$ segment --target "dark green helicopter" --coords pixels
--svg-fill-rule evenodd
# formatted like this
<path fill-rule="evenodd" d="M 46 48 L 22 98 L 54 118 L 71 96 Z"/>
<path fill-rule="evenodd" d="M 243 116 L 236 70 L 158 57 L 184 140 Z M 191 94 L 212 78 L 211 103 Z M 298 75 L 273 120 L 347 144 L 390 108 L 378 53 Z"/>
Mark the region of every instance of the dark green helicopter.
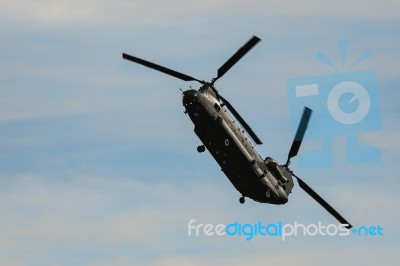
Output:
<path fill-rule="evenodd" d="M 122 54 L 123 58 L 156 70 L 185 81 L 197 81 L 203 85 L 197 90 L 190 89 L 183 92 L 183 104 L 185 110 L 194 124 L 194 131 L 204 145 L 196 147 L 198 152 L 209 151 L 233 185 L 241 194 L 240 203 L 245 203 L 245 196 L 261 203 L 280 204 L 288 203 L 288 196 L 291 192 L 294 185 L 292 176 L 296 178 L 300 187 L 320 204 L 342 224 L 347 224 L 347 228 L 353 227 L 334 209 L 301 179 L 289 169 L 290 159 L 297 155 L 313 110 L 305 107 L 294 139 L 285 164 L 280 164 L 270 157 L 263 159 L 257 152 L 252 141 L 256 144 L 263 144 L 250 127 L 230 103 L 223 97 L 219 93 L 213 85 L 220 78 L 250 50 L 261 40 L 254 36 L 219 68 L 217 77 L 210 82 L 206 82 L 176 71 L 125 53 Z"/>

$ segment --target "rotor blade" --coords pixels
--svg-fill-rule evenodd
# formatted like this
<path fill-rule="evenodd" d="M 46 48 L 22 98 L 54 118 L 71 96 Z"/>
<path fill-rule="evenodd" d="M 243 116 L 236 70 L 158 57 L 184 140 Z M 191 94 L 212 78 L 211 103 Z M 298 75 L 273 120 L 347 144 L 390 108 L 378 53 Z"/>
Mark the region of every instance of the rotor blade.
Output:
<path fill-rule="evenodd" d="M 296 177 L 298 181 L 300 187 L 306 192 L 323 207 L 341 223 L 344 224 L 349 224 L 345 227 L 349 229 L 353 226 L 344 218 L 331 206 L 322 198 L 310 187 L 302 180 L 299 177 L 292 173 L 292 175 Z"/>
<path fill-rule="evenodd" d="M 123 53 L 122 56 L 124 59 L 140 64 L 145 66 L 159 71 L 169 75 L 185 81 L 197 81 L 203 84 L 204 84 L 204 81 L 201 81 L 197 79 L 182 73 L 173 70 L 156 64 L 125 53 Z"/>
<path fill-rule="evenodd" d="M 288 161 L 293 157 L 297 155 L 303 139 L 309 122 L 312 112 L 311 108 L 305 107 L 299 124 L 296 134 L 289 152 L 288 157 Z"/>
<path fill-rule="evenodd" d="M 258 43 L 261 39 L 256 36 L 254 36 L 243 46 L 230 58 L 218 69 L 218 76 L 212 81 L 214 82 L 221 77 L 235 64 L 250 50 Z"/>
<path fill-rule="evenodd" d="M 245 129 L 256 144 L 262 144 L 261 140 L 260 140 L 250 127 L 240 115 L 228 101 L 220 95 L 220 98 L 227 107 L 229 110 L 237 119 L 243 127 Z"/>

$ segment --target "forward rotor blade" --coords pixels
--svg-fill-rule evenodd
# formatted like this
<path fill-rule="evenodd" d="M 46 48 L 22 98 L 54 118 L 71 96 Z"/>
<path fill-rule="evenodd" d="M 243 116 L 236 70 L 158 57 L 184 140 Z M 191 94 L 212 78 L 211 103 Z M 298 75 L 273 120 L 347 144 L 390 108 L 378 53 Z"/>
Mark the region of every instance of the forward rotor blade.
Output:
<path fill-rule="evenodd" d="M 164 73 L 182 80 L 187 81 L 197 81 L 203 84 L 204 84 L 204 81 L 201 81 L 197 79 L 182 73 L 173 70 L 156 64 L 125 53 L 123 53 L 122 56 L 124 59 L 137 63 L 156 70 Z"/>
<path fill-rule="evenodd" d="M 218 75 L 213 81 L 213 83 L 221 77 L 234 65 L 250 50 L 258 43 L 261 39 L 256 36 L 254 36 L 243 46 L 230 58 L 218 69 Z"/>
<path fill-rule="evenodd" d="M 321 197 L 310 187 L 302 180 L 299 177 L 292 173 L 292 175 L 296 177 L 298 181 L 300 187 L 306 192 L 323 207 L 341 223 L 344 224 L 349 224 L 345 227 L 349 229 L 353 226 L 344 218 L 331 206 Z"/>
<path fill-rule="evenodd" d="M 227 107 L 229 110 L 237 119 L 243 127 L 245 129 L 256 144 L 262 144 L 261 140 L 260 140 L 250 127 L 240 115 L 228 101 L 220 95 L 220 98 Z"/>
<path fill-rule="evenodd" d="M 306 131 L 312 112 L 311 108 L 305 107 L 299 124 L 297 131 L 290 150 L 288 156 L 288 162 L 293 157 L 297 155 L 299 150 Z"/>

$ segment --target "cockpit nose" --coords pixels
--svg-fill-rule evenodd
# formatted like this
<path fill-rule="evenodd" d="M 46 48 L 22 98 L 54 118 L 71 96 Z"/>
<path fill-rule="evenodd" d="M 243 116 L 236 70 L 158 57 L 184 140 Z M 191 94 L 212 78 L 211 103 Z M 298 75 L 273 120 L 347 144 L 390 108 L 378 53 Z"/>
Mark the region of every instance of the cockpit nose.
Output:
<path fill-rule="evenodd" d="M 184 105 L 192 104 L 196 99 L 199 92 L 195 90 L 188 90 L 183 92 L 183 96 L 182 100 Z"/>

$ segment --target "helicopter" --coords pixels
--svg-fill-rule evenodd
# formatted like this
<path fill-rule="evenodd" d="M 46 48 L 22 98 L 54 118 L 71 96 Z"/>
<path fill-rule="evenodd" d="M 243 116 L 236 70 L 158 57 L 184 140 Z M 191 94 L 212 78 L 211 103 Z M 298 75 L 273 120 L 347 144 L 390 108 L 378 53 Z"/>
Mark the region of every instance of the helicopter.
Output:
<path fill-rule="evenodd" d="M 285 164 L 280 164 L 271 157 L 262 158 L 254 147 L 263 143 L 233 106 L 215 88 L 214 83 L 225 74 L 248 52 L 262 40 L 254 35 L 224 63 L 217 71 L 217 76 L 209 82 L 204 81 L 126 53 L 122 53 L 122 58 L 185 81 L 197 81 L 202 85 L 198 90 L 190 89 L 182 92 L 182 102 L 185 109 L 184 113 L 188 115 L 194 124 L 194 131 L 203 144 L 197 147 L 197 152 L 202 153 L 207 149 L 219 165 L 222 171 L 241 195 L 239 200 L 242 205 L 246 197 L 260 203 L 279 204 L 284 204 L 288 202 L 288 197 L 294 186 L 293 177 L 297 179 L 299 186 L 342 224 L 349 229 L 353 226 L 289 168 L 290 162 L 298 153 L 312 113 L 311 108 L 305 107 Z"/>

